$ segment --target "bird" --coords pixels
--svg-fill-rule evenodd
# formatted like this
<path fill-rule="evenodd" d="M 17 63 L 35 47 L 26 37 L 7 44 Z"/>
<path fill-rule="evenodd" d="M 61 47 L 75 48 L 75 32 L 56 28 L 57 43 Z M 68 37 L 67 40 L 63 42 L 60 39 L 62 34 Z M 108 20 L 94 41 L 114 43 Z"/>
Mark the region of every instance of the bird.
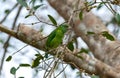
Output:
<path fill-rule="evenodd" d="M 52 31 L 48 37 L 47 41 L 46 42 L 47 49 L 53 49 L 58 47 L 62 42 L 62 40 L 66 31 L 67 31 L 68 25 L 66 24 L 63 24 L 59 25 L 56 29 Z"/>

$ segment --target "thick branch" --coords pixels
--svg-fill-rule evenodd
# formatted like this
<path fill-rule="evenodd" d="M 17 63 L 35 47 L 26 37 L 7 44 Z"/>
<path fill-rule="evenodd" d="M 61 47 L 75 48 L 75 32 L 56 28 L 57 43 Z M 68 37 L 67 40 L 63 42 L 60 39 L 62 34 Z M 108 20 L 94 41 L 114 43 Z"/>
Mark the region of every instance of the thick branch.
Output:
<path fill-rule="evenodd" d="M 8 29 L 4 26 L 5 25 L 0 24 L 0 31 L 4 32 L 14 37 L 17 37 L 15 31 Z"/>
<path fill-rule="evenodd" d="M 78 56 L 73 55 L 71 51 L 66 48 L 64 53 L 63 54 L 63 58 L 60 59 L 64 60 L 67 64 L 68 63 L 72 64 L 79 69 L 83 69 L 87 71 L 86 72 L 97 74 L 101 75 L 101 76 L 105 75 L 112 78 L 112 77 L 115 78 L 119 78 L 120 76 L 120 74 L 117 74 L 116 70 L 115 70 L 109 66 L 105 64 L 94 58 L 92 58 L 86 54 L 81 54 L 81 57 L 83 57 L 83 61 L 82 59 L 77 57 Z M 46 38 L 42 36 L 41 33 L 29 27 L 27 27 L 22 24 L 21 25 L 20 23 L 19 28 L 17 32 L 9 30 L 5 28 L 1 25 L 0 28 L 0 30 L 15 37 L 16 38 L 24 42 L 41 50 L 44 50 L 45 52 L 45 47 L 46 39 L 43 38 Z M 55 51 L 54 53 L 50 53 L 50 54 L 55 55 L 56 53 Z M 63 49 L 62 46 L 61 49 Z M 102 67 L 101 65 L 102 63 Z M 103 71 L 104 69 L 104 73 Z M 3 29 L 5 30 L 2 30 Z M 13 33 L 15 34 L 12 34 Z"/>
<path fill-rule="evenodd" d="M 120 50 L 119 45 L 120 47 L 119 43 L 120 43 L 118 40 L 112 41 L 109 40 L 102 36 L 101 34 L 103 31 L 107 31 L 112 35 L 108 30 L 104 24 L 93 14 L 90 12 L 83 11 L 84 15 L 82 22 L 78 19 L 78 15 L 74 16 L 74 30 L 76 35 L 82 37 L 82 39 L 86 42 L 90 49 L 92 51 L 96 58 L 100 59 L 102 61 L 111 66 L 117 70 L 117 72 L 120 72 L 120 61 L 119 63 L 120 55 Z M 76 1 L 72 0 L 48 0 L 51 6 L 56 9 L 56 10 L 61 16 L 65 18 L 65 20 L 68 20 L 70 16 L 70 12 L 73 8 L 74 2 Z M 80 1 L 79 5 L 83 5 L 78 7 L 78 8 L 82 8 L 84 7 L 83 3 L 84 5 L 85 0 L 80 0 Z M 88 35 L 87 32 L 93 32 L 97 34 L 92 35 Z M 115 77 L 114 77 L 112 78 L 117 78 Z M 69 4 L 70 2 L 70 6 Z M 62 7 L 59 7 L 60 6 Z"/>
<path fill-rule="evenodd" d="M 96 57 L 105 62 L 105 63 L 102 62 L 94 58 L 92 58 L 85 54 L 81 55 L 83 58 L 83 60 L 74 55 L 68 50 L 65 51 L 63 59 L 65 62 L 70 63 L 74 65 L 78 68 L 80 69 L 84 69 L 88 72 L 91 73 L 95 73 L 101 76 L 105 76 L 108 78 L 120 78 L 119 71 L 118 69 L 120 68 L 119 57 L 120 59 L 119 52 L 120 52 L 119 47 L 119 43 L 117 40 L 113 41 L 110 41 L 106 39 L 106 38 L 99 34 L 103 31 L 108 31 L 107 29 L 98 18 L 91 13 L 90 12 L 88 13 L 84 13 L 84 17 L 83 21 L 79 22 L 81 21 L 77 18 L 79 17 L 73 17 L 75 18 L 74 21 L 75 21 L 74 30 L 77 36 L 81 36 L 88 45 L 90 49 L 94 54 Z M 16 32 L 6 29 L 4 26 L 0 25 L 0 30 L 17 38 L 22 41 L 35 47 L 41 50 L 44 50 L 45 52 L 45 45 L 46 39 L 43 39 L 46 37 L 43 37 L 41 33 L 36 31 L 37 30 L 32 29 L 21 24 L 19 27 L 18 31 Z M 67 20 L 69 19 L 71 12 L 73 8 L 72 9 L 72 0 L 54 0 L 49 0 L 50 3 L 60 14 L 62 16 Z M 97 33 L 96 34 L 91 36 L 92 35 L 87 35 L 88 30 L 89 31 Z M 69 4 L 69 1 L 71 2 L 70 6 Z M 53 55 L 56 53 L 50 53 Z M 114 67 L 116 68 L 111 68 Z M 59 7 L 60 6 L 62 7 Z M 114 45 L 116 46 L 113 46 Z M 111 66 L 108 66 L 109 65 Z"/>

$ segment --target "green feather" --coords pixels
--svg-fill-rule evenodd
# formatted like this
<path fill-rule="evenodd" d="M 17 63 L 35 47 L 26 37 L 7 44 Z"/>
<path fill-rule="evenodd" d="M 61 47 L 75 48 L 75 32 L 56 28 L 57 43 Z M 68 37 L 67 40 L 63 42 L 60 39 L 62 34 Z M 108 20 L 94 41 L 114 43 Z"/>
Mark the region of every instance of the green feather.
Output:
<path fill-rule="evenodd" d="M 56 35 L 56 30 L 54 30 L 48 37 L 46 44 L 47 48 L 48 47 L 50 46 L 50 43 L 52 40 Z"/>
<path fill-rule="evenodd" d="M 52 32 L 51 33 L 48 37 L 46 44 L 47 48 L 50 49 L 57 48 L 62 42 L 62 40 L 64 36 L 64 34 L 67 30 L 67 27 L 69 26 L 65 25 L 62 24 Z"/>
<path fill-rule="evenodd" d="M 51 40 L 50 45 L 49 47 L 54 48 L 58 47 L 61 42 L 62 42 L 62 37 L 63 39 L 64 34 L 61 30 L 57 30 L 56 32 L 56 36 Z"/>

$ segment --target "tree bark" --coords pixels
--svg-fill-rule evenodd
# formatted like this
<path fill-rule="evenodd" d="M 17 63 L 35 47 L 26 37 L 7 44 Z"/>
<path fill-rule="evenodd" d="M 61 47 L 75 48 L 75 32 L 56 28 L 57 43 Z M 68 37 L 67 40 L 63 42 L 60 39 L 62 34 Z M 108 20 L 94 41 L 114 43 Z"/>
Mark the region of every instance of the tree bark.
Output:
<path fill-rule="evenodd" d="M 77 68 L 80 70 L 80 69 L 84 69 L 87 72 L 91 74 L 97 74 L 101 76 L 101 78 L 120 78 L 119 70 L 120 68 L 120 64 L 119 60 L 120 56 L 119 54 L 120 50 L 119 46 L 119 42 L 116 38 L 115 41 L 111 41 L 107 39 L 100 34 L 101 33 L 104 31 L 108 31 L 111 34 L 105 26 L 95 15 L 90 12 L 88 12 L 84 11 L 84 15 L 83 20 L 80 21 L 78 17 L 77 16 L 77 12 L 74 16 L 73 14 L 73 22 L 69 24 L 75 29 L 73 29 L 76 35 L 77 36 L 82 38 L 86 43 L 90 49 L 93 53 L 95 57 L 96 58 L 93 58 L 86 54 L 85 53 L 81 54 L 82 59 L 73 54 L 69 49 L 65 48 L 64 52 L 62 53 L 63 55 L 63 57 L 57 57 L 59 58 L 67 63 L 72 64 Z M 19 27 L 18 31 L 13 31 L 8 29 L 4 26 L 0 24 L 0 31 L 2 31 L 24 42 L 37 48 L 41 50 L 46 51 L 45 46 L 46 40 L 47 38 L 45 37 L 39 32 L 22 24 Z M 48 0 L 48 1 L 52 7 L 56 9 L 56 10 L 65 20 L 69 20 L 70 17 L 72 12 L 73 12 L 73 7 L 75 0 L 73 3 L 73 0 Z M 79 4 L 80 6 L 77 8 L 81 8 L 83 5 L 84 7 L 84 0 L 83 1 L 81 0 Z M 91 32 L 95 32 L 95 34 L 93 35 L 89 35 L 86 33 L 90 31 Z M 50 54 L 55 55 L 58 53 L 56 52 L 50 52 Z M 64 47 L 60 47 L 61 51 Z"/>
<path fill-rule="evenodd" d="M 109 78 L 109 77 L 112 78 L 119 78 L 120 76 L 120 75 L 115 69 L 110 66 L 109 66 L 106 64 L 96 59 L 91 57 L 88 55 L 84 53 L 80 55 L 83 59 L 80 58 L 73 54 L 73 52 L 72 52 L 66 48 L 62 54 L 63 54 L 61 59 L 61 57 L 57 57 L 69 64 L 72 64 L 73 65 L 81 71 L 81 69 L 82 69 L 91 74 L 96 74 L 102 77 L 105 76 L 103 77 L 107 76 Z M 44 36 L 43 37 L 41 33 L 33 29 L 22 24 L 19 25 L 19 30 L 18 28 L 17 32 L 13 31 L 14 30 L 10 30 L 6 28 L 4 27 L 6 26 L 0 25 L 0 29 L 1 31 L 6 33 L 26 43 L 30 45 L 39 49 L 47 52 L 45 48 L 46 38 Z M 50 54 L 56 56 L 56 54 L 59 54 L 55 51 L 51 52 L 50 53 Z M 63 47 L 58 48 L 61 50 L 62 50 L 65 48 Z"/>
<path fill-rule="evenodd" d="M 84 10 L 83 12 L 84 14 L 83 20 L 80 21 L 78 18 L 78 14 L 74 15 L 73 20 L 74 18 L 73 22 L 74 20 L 74 27 L 73 25 L 75 33 L 78 37 L 80 37 L 85 41 L 89 48 L 93 53 L 96 58 L 111 66 L 116 69 L 116 70 L 119 74 L 120 70 L 120 60 L 119 62 L 120 56 L 120 50 L 119 45 L 120 47 L 119 43 L 120 43 L 116 38 L 115 41 L 111 41 L 102 36 L 101 33 L 104 31 L 108 31 L 112 36 L 112 32 L 111 34 L 106 27 L 93 13 L 89 12 L 88 12 Z M 64 17 L 65 20 L 68 20 L 70 16 L 70 12 L 74 9 L 73 6 L 75 1 L 73 0 L 65 0 L 67 1 L 61 0 L 48 0 L 51 6 L 63 17 Z M 85 0 L 80 0 L 79 4 L 78 9 L 84 8 L 85 6 L 84 4 Z M 95 34 L 93 35 L 87 35 L 87 32 L 95 32 Z M 59 7 L 60 6 L 62 7 Z M 104 70 L 103 71 L 104 73 Z"/>

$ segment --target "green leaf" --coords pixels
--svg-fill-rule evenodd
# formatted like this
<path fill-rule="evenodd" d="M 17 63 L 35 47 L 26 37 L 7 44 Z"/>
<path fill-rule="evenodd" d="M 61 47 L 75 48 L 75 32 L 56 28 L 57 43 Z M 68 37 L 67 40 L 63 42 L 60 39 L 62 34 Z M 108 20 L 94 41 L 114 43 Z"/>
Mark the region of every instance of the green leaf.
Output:
<path fill-rule="evenodd" d="M 14 67 L 13 66 L 10 70 L 10 73 L 14 75 L 16 74 L 17 69 Z"/>
<path fill-rule="evenodd" d="M 40 54 L 36 54 L 34 55 L 40 59 L 44 59 L 44 57 Z"/>
<path fill-rule="evenodd" d="M 41 63 L 39 61 L 41 60 L 37 58 L 32 62 L 32 66 L 30 67 L 34 68 L 36 67 Z"/>
<path fill-rule="evenodd" d="M 106 31 L 105 31 L 101 33 L 103 34 L 102 35 L 108 39 L 112 41 L 116 40 L 115 39 L 113 36 Z"/>
<path fill-rule="evenodd" d="M 2 43 L 3 45 L 4 41 L 3 39 L 2 39 L 0 39 L 0 43 Z"/>
<path fill-rule="evenodd" d="M 88 35 L 92 35 L 96 33 L 94 32 L 92 32 L 88 31 L 87 33 Z"/>
<path fill-rule="evenodd" d="M 44 57 L 47 58 L 48 58 L 49 54 L 47 53 L 45 53 Z"/>
<path fill-rule="evenodd" d="M 89 50 L 84 48 L 81 48 L 80 54 L 81 53 L 87 53 L 88 55 Z"/>
<path fill-rule="evenodd" d="M 118 24 L 120 24 L 120 14 L 118 13 L 116 13 L 115 16 L 115 18 Z"/>
<path fill-rule="evenodd" d="M 67 46 L 69 50 L 70 49 L 72 52 L 74 50 L 73 41 L 69 42 Z"/>
<path fill-rule="evenodd" d="M 57 25 L 57 23 L 55 19 L 50 15 L 48 15 L 49 18 L 51 22 L 55 25 Z"/>
<path fill-rule="evenodd" d="M 30 65 L 28 64 L 21 64 L 18 66 L 23 67 L 30 67 Z"/>
<path fill-rule="evenodd" d="M 36 10 L 40 7 L 44 5 L 45 4 L 40 4 L 42 5 L 37 5 L 32 8 L 35 10 Z"/>
<path fill-rule="evenodd" d="M 36 67 L 40 64 L 40 60 L 45 58 L 43 56 L 39 54 L 35 54 L 36 57 L 34 61 L 33 59 L 32 66 L 30 67 L 34 68 Z"/>
<path fill-rule="evenodd" d="M 9 14 L 10 12 L 9 8 L 8 10 L 7 8 L 5 11 L 6 14 Z"/>
<path fill-rule="evenodd" d="M 6 61 L 10 61 L 12 58 L 12 56 L 8 56 L 10 57 L 7 57 Z"/>
<path fill-rule="evenodd" d="M 32 15 L 26 15 L 25 18 L 27 18 Z"/>
<path fill-rule="evenodd" d="M 25 7 L 29 7 L 28 6 L 25 0 L 17 0 L 18 3 Z"/>
<path fill-rule="evenodd" d="M 82 20 L 83 18 L 83 14 L 82 10 L 79 14 L 79 19 Z"/>
<path fill-rule="evenodd" d="M 103 5 L 103 3 L 101 3 L 97 6 L 97 10 L 99 10 Z"/>

